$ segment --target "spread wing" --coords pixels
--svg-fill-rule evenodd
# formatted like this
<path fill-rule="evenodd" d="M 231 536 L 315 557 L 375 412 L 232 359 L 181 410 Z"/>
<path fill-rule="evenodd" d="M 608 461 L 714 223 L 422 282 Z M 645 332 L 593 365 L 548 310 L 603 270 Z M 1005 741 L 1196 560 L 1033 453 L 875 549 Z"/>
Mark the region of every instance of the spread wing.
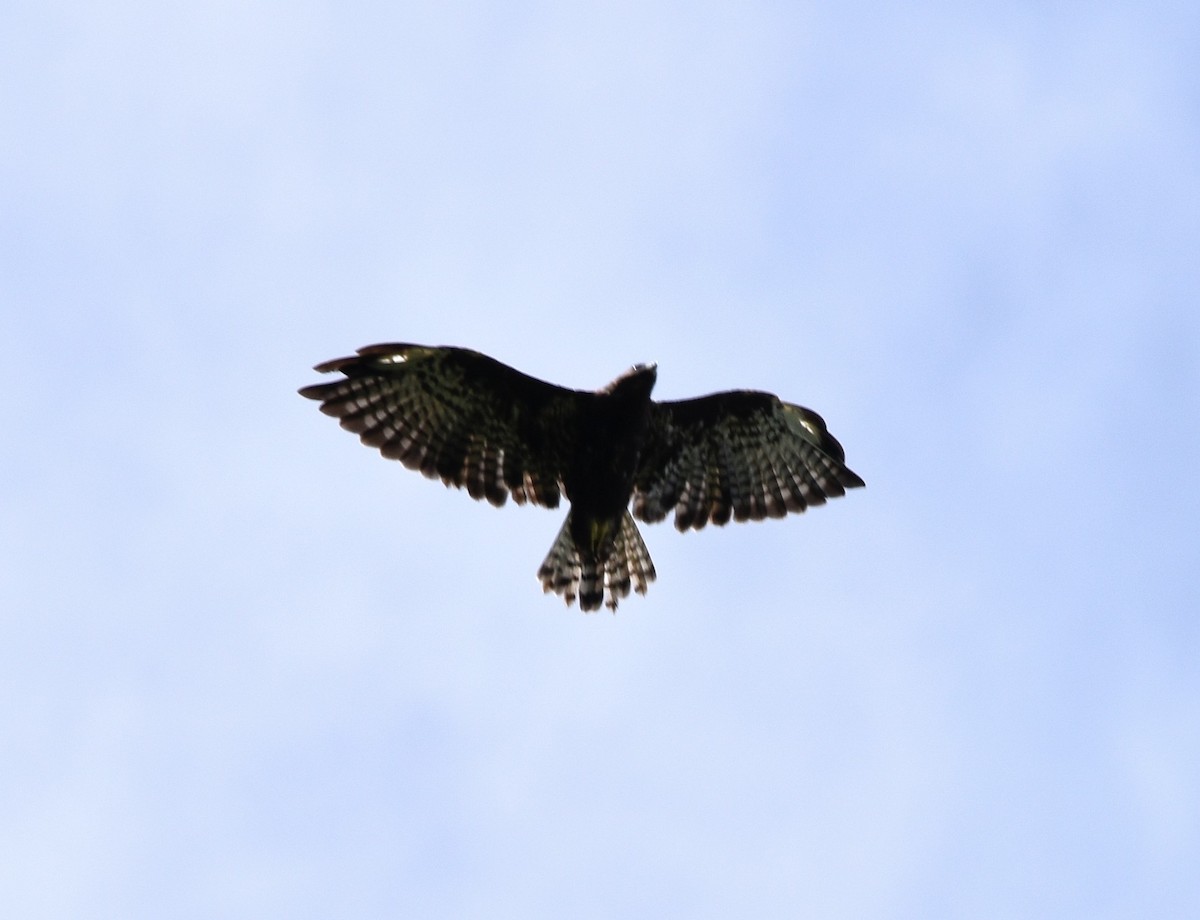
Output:
<path fill-rule="evenodd" d="M 802 407 L 785 403 L 771 393 L 732 391 L 689 400 L 653 404 L 635 483 L 632 513 L 645 522 L 661 521 L 674 508 L 676 529 L 703 528 L 709 521 L 722 526 L 732 518 L 740 521 L 779 517 L 845 494 L 846 489 L 864 486 L 863 480 L 845 466 L 843 448 L 829 432 L 820 416 Z"/>
<path fill-rule="evenodd" d="M 384 343 L 359 349 L 356 356 L 337 359 L 315 366 L 318 372 L 339 372 L 345 376 L 333 382 L 303 387 L 299 394 L 321 402 L 321 411 L 339 419 L 341 426 L 359 435 L 361 442 L 425 475 L 467 490 L 471 496 L 501 506 L 511 492 L 515 502 L 557 507 L 561 496 L 564 467 L 570 457 L 579 401 L 590 395 L 537 380 L 480 353 L 468 349 Z"/>

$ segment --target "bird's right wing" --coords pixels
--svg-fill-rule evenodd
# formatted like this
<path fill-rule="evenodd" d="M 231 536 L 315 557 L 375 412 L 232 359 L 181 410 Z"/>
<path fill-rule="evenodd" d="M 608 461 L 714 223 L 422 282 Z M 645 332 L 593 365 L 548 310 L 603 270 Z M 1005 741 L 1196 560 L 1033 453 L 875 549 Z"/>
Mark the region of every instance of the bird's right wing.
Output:
<path fill-rule="evenodd" d="M 560 501 L 564 468 L 574 446 L 568 442 L 577 427 L 569 423 L 586 394 L 537 380 L 483 354 L 468 349 L 384 343 L 359 349 L 355 356 L 332 360 L 314 367 L 319 373 L 341 372 L 343 379 L 301 388 L 300 395 L 321 402 L 321 411 L 334 417 L 365 444 L 427 476 L 467 490 L 471 496 L 502 506 L 510 492 L 516 502 L 556 507 Z"/>
<path fill-rule="evenodd" d="M 806 408 L 786 403 L 770 393 L 731 391 L 689 400 L 652 404 L 634 489 L 633 514 L 645 522 L 658 522 L 674 509 L 677 530 L 700 529 L 710 521 L 717 524 L 782 516 L 845 494 L 846 489 L 864 486 L 863 480 L 845 466 L 843 448 L 829 432 L 820 416 Z"/>

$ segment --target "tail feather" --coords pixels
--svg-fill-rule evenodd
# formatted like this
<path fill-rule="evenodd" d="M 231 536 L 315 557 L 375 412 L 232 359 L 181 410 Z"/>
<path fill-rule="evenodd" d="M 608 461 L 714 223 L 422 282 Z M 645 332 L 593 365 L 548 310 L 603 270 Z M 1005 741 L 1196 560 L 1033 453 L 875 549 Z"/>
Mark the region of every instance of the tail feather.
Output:
<path fill-rule="evenodd" d="M 596 555 L 586 548 L 581 552 L 571 533 L 571 513 L 567 518 L 538 572 L 544 591 L 560 594 L 568 606 L 578 598 L 582 611 L 597 611 L 602 603 L 615 612 L 619 599 L 628 596 L 631 588 L 640 594 L 645 594 L 649 584 L 657 576 L 647 549 L 630 514 L 626 510 L 618 532 L 609 546 Z"/>

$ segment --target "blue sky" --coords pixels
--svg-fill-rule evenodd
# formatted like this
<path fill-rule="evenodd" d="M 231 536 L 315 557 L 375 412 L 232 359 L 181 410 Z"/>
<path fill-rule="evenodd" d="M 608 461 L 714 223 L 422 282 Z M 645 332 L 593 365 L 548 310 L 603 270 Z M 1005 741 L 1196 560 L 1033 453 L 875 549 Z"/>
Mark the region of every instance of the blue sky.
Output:
<path fill-rule="evenodd" d="M 0 316 L 4 491 L 0 551 L 0 905 L 17 917 L 1180 917 L 1200 906 L 1200 581 L 1197 540 L 1200 391 L 1200 15 L 1177 4 L 797 4 L 20 3 L 0 13 Z M 316 362 L 385 340 L 470 345 L 553 382 L 594 389 L 637 361 L 658 361 L 661 399 L 739 387 L 770 390 L 822 412 L 869 488 L 799 518 L 679 535 L 669 526 L 642 528 L 660 579 L 613 615 L 584 615 L 541 593 L 535 575 L 562 514 L 476 504 L 364 449 L 295 394 Z"/>

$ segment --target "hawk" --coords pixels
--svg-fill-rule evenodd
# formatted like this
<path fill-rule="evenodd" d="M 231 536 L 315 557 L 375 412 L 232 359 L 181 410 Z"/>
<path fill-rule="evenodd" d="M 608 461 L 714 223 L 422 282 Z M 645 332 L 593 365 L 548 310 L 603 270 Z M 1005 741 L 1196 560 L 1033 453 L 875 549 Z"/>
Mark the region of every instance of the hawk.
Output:
<path fill-rule="evenodd" d="M 577 391 L 538 380 L 481 353 L 463 348 L 381 343 L 315 366 L 317 372 L 342 374 L 338 380 L 304 387 L 298 391 L 384 456 L 499 507 L 511 495 L 515 502 L 556 508 L 565 495 L 571 509 L 537 574 L 545 592 L 557 592 L 569 606 L 577 599 L 583 611 L 612 608 L 633 589 L 643 595 L 657 574 L 633 518 L 658 523 L 672 511 L 679 532 L 738 521 L 785 517 L 865 484 L 844 462 L 844 451 L 818 414 L 765 392 L 735 390 L 687 400 L 656 402 L 650 399 L 657 373 L 655 364 L 637 365 L 597 392 Z"/>

